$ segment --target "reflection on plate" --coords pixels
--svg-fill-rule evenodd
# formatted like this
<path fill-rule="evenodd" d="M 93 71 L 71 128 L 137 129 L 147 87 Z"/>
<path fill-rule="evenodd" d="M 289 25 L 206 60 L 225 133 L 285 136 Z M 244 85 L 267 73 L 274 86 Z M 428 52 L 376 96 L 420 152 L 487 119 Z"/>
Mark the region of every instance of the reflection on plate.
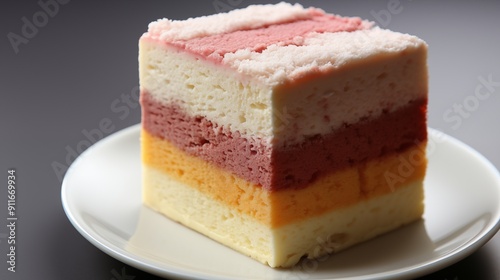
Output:
<path fill-rule="evenodd" d="M 240 278 L 257 279 L 311 279 L 334 278 L 412 278 L 430 273 L 458 261 L 478 249 L 496 233 L 500 226 L 500 176 L 497 170 L 482 156 L 464 144 L 440 132 L 430 129 L 428 149 L 429 161 L 427 177 L 425 181 L 426 201 L 426 211 L 423 220 L 332 256 L 316 260 L 306 260 L 291 269 L 272 269 L 217 243 L 142 206 L 141 201 L 141 172 L 139 138 L 140 127 L 136 125 L 115 134 L 101 141 L 86 151 L 75 161 L 66 174 L 62 188 L 62 201 L 67 216 L 79 232 L 93 244 L 113 257 L 138 268 L 160 276 L 173 277 L 232 279 Z"/>

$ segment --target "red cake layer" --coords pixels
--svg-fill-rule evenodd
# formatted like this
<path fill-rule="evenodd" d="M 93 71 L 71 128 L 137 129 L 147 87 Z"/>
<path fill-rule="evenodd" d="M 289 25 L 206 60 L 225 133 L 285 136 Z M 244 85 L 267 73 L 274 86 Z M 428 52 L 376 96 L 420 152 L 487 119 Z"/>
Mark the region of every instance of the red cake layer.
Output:
<path fill-rule="evenodd" d="M 404 151 L 408 148 L 427 139 L 426 118 L 427 99 L 412 102 L 394 112 L 386 113 L 375 119 L 365 120 L 355 124 L 345 126 L 329 134 L 312 137 L 302 143 L 284 148 L 276 147 L 272 148 L 261 139 L 240 135 L 238 131 L 230 132 L 201 116 L 189 116 L 175 104 L 163 104 L 155 100 L 146 92 L 142 92 L 141 96 L 143 128 L 152 135 L 167 140 L 191 155 L 197 156 L 264 188 L 271 191 L 287 188 L 297 188 L 302 187 L 333 171 L 353 166 L 378 157 Z"/>

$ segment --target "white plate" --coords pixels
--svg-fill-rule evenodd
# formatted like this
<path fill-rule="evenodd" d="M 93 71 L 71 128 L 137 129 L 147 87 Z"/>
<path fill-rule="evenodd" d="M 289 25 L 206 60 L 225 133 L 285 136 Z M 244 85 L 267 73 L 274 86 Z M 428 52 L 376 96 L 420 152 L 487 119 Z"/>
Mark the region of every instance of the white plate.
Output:
<path fill-rule="evenodd" d="M 140 127 L 136 125 L 115 134 L 101 141 L 83 153 L 68 170 L 62 185 L 62 203 L 68 218 L 82 235 L 101 250 L 123 262 L 154 274 L 167 277 L 234 279 L 240 278 L 257 279 L 393 278 L 413 278 L 433 272 L 459 261 L 479 248 L 497 232 L 500 226 L 500 176 L 497 170 L 482 156 L 468 146 L 431 128 L 428 148 L 429 162 L 425 183 L 426 199 L 426 210 L 424 220 L 332 256 L 326 259 L 306 261 L 291 269 L 272 269 L 221 245 L 158 214 L 141 205 L 141 172 L 139 138 Z"/>

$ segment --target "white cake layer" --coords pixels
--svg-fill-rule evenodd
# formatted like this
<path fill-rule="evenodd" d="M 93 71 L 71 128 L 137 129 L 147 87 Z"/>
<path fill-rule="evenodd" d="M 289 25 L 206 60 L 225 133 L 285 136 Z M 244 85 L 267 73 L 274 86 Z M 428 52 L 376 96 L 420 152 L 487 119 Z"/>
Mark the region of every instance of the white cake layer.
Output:
<path fill-rule="evenodd" d="M 191 116 L 201 116 L 234 132 L 239 131 L 244 138 L 257 136 L 276 143 L 297 143 L 310 136 L 328 134 L 345 124 L 353 124 L 363 119 L 377 118 L 385 111 L 391 112 L 405 106 L 411 101 L 427 98 L 426 46 L 405 35 L 375 29 L 348 33 L 323 34 L 310 39 L 315 45 L 310 48 L 303 46 L 303 55 L 294 54 L 301 47 L 295 46 L 270 48 L 262 53 L 248 53 L 251 62 L 245 60 L 244 51 L 235 53 L 232 62 L 234 66 L 222 66 L 145 37 L 140 42 L 140 83 L 142 89 L 164 104 L 176 104 Z M 266 82 L 263 77 L 267 74 L 284 78 L 288 75 L 293 75 L 293 68 L 305 70 L 313 66 L 305 66 L 308 61 L 321 69 L 332 68 L 327 74 L 286 88 Z M 318 49 L 324 47 L 327 55 L 321 54 Z M 327 41 L 338 42 L 327 47 Z"/>
<path fill-rule="evenodd" d="M 416 182 L 400 188 L 392 193 L 371 199 L 346 208 L 274 229 L 268 227 L 226 206 L 195 189 L 173 180 L 163 173 L 144 165 L 143 170 L 144 185 L 143 192 L 144 203 L 153 209 L 221 243 L 256 259 L 273 267 L 290 267 L 297 263 L 302 256 L 317 258 L 328 253 L 336 252 L 419 219 L 423 211 L 423 193 L 422 182 Z"/>

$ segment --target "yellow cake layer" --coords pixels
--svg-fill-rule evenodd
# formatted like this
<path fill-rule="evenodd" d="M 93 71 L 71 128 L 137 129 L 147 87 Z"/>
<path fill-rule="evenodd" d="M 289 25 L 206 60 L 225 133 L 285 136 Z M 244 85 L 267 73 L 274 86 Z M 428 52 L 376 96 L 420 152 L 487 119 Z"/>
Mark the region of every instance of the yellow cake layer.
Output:
<path fill-rule="evenodd" d="M 295 265 L 302 257 L 315 258 L 342 250 L 346 248 L 420 219 L 423 212 L 423 189 L 421 180 L 414 181 L 385 194 L 379 195 L 342 208 L 332 209 L 320 215 L 297 221 L 278 227 L 270 227 L 246 213 L 242 213 L 236 208 L 198 189 L 179 181 L 175 175 L 171 176 L 153 167 L 143 166 L 144 203 L 158 212 L 223 244 L 272 267 L 289 267 Z M 138 232 L 134 234 L 146 239 L 150 232 Z"/>
<path fill-rule="evenodd" d="M 144 165 L 162 172 L 174 180 L 199 191 L 228 206 L 235 209 L 240 213 L 244 213 L 263 224 L 272 227 L 277 227 L 318 216 L 333 210 L 339 209 L 386 194 L 394 192 L 400 188 L 413 182 L 419 182 L 424 178 L 426 163 L 424 153 L 425 143 L 408 149 L 402 153 L 384 157 L 360 165 L 355 168 L 348 168 L 320 178 L 305 188 L 269 192 L 212 164 L 194 156 L 189 155 L 175 147 L 170 142 L 154 136 L 143 130 L 141 135 L 142 149 L 142 160 Z M 144 196 L 147 197 L 149 191 L 147 183 L 144 187 Z"/>

